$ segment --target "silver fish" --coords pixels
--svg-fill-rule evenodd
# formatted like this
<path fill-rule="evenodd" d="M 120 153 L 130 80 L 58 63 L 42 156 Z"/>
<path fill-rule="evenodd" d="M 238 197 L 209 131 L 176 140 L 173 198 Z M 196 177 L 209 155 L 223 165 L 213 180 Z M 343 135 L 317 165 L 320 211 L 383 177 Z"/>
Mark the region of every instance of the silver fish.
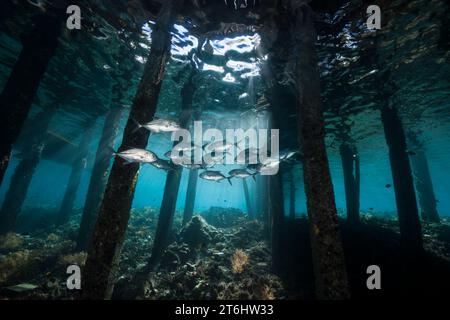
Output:
<path fill-rule="evenodd" d="M 220 152 L 212 151 L 214 152 L 206 153 L 205 153 L 203 157 L 203 161 L 207 163 L 209 165 L 213 166 L 217 164 L 224 163 L 224 159 L 226 158 L 226 153 L 224 152 Z"/>
<path fill-rule="evenodd" d="M 269 104 L 266 104 L 262 105 L 258 105 L 247 110 L 242 112 L 240 115 L 242 116 L 246 114 L 251 112 L 252 113 L 257 113 L 255 114 L 261 113 L 268 110 L 268 109 L 270 105 Z"/>
<path fill-rule="evenodd" d="M 139 127 L 135 130 L 142 128 L 144 128 L 150 131 L 155 133 L 164 132 L 172 132 L 177 131 L 181 129 L 178 123 L 174 121 L 165 119 L 156 119 L 144 124 L 142 124 L 136 123 L 137 127 Z"/>
<path fill-rule="evenodd" d="M 192 169 L 201 168 L 201 164 L 198 168 L 194 163 L 194 162 L 193 158 L 189 155 L 185 154 L 179 154 L 179 152 L 174 152 L 173 154 L 171 150 L 169 150 L 169 151 L 165 153 L 165 157 L 169 158 L 174 164 L 183 166 L 184 167 L 188 169 Z"/>
<path fill-rule="evenodd" d="M 135 148 L 133 148 L 121 152 L 115 153 L 113 154 L 123 159 L 129 163 L 150 163 L 154 162 L 159 158 L 153 152 L 148 150 Z"/>
<path fill-rule="evenodd" d="M 203 172 L 198 176 L 201 178 L 206 180 L 219 182 L 220 181 L 224 179 L 227 179 L 230 184 L 231 185 L 232 185 L 231 181 L 231 177 L 226 177 L 219 171 L 208 170 Z"/>
<path fill-rule="evenodd" d="M 179 165 L 187 169 L 193 170 L 196 169 L 205 169 L 209 166 L 204 163 L 200 164 L 195 163 L 193 155 L 183 154 L 180 155 L 178 151 L 177 151 L 172 154 L 172 150 L 168 150 L 164 155 L 166 157 L 170 159 L 175 165 Z"/>
<path fill-rule="evenodd" d="M 280 159 L 283 161 L 289 160 L 291 158 L 299 152 L 295 151 L 288 151 L 288 152 L 281 154 L 280 155 Z"/>
<path fill-rule="evenodd" d="M 229 172 L 229 176 L 239 178 L 244 179 L 251 176 L 255 179 L 254 175 L 257 173 L 251 173 L 249 172 L 245 169 L 234 169 Z"/>
<path fill-rule="evenodd" d="M 223 140 L 218 140 L 220 141 L 215 141 L 208 144 L 204 146 L 204 149 L 209 152 L 211 153 L 214 152 L 227 152 L 233 147 L 238 144 L 236 143 L 230 143 Z"/>
<path fill-rule="evenodd" d="M 167 171 L 175 170 L 176 168 L 173 164 L 166 160 L 161 159 L 157 159 L 157 160 L 151 163 L 150 164 L 159 169 L 161 169 Z"/>
<path fill-rule="evenodd" d="M 200 169 L 204 169 L 206 168 L 205 166 L 201 164 L 189 163 L 180 163 L 179 165 L 187 169 L 192 170 Z"/>
<path fill-rule="evenodd" d="M 173 150 L 171 151 L 180 152 L 186 153 L 191 152 L 195 152 L 195 150 L 200 149 L 202 149 L 202 147 L 194 144 L 184 143 L 174 146 Z"/>
<path fill-rule="evenodd" d="M 269 167 L 270 165 L 271 167 L 276 166 L 280 164 L 281 160 L 280 158 L 269 157 L 264 159 L 260 162 L 264 165 L 263 166 Z"/>
<path fill-rule="evenodd" d="M 263 167 L 263 164 L 259 163 L 255 164 L 250 164 L 246 166 L 247 170 L 254 171 L 252 172 L 256 173 L 260 172 L 262 167 Z"/>
<path fill-rule="evenodd" d="M 259 172 L 263 174 L 265 173 L 269 173 L 273 172 L 274 169 L 278 168 L 278 167 L 280 163 L 280 159 L 269 158 L 263 162 Z"/>
<path fill-rule="evenodd" d="M 45 12 L 47 11 L 47 7 L 48 3 L 46 0 L 28 0 L 28 3 L 38 8 L 42 11 Z"/>

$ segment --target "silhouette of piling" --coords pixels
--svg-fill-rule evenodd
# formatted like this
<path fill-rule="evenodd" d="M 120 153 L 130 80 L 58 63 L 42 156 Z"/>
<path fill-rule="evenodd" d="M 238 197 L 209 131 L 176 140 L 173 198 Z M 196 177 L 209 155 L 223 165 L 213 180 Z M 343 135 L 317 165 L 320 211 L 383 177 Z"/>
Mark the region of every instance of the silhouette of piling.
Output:
<path fill-rule="evenodd" d="M 185 205 L 183 215 L 183 225 L 184 225 L 190 221 L 193 215 L 194 208 L 195 204 L 196 193 L 198 178 L 198 169 L 194 169 L 189 171 L 188 183 L 186 197 Z"/>
<path fill-rule="evenodd" d="M 248 218 L 252 220 L 256 218 L 255 217 L 252 206 L 250 196 L 248 185 L 246 180 L 244 179 L 242 179 L 242 181 L 244 193 L 245 200 L 248 214 Z"/>
<path fill-rule="evenodd" d="M 259 174 L 256 177 L 256 186 L 255 186 L 257 194 L 257 202 L 256 200 L 258 210 L 257 211 L 257 215 L 259 220 L 264 224 L 265 228 L 265 234 L 268 235 L 269 231 L 269 218 L 268 185 L 268 176 Z M 257 119 L 257 129 L 267 129 L 267 124 L 261 123 L 260 119 Z"/>
<path fill-rule="evenodd" d="M 182 171 L 182 167 L 178 167 L 174 170 L 170 170 L 167 174 L 162 203 L 160 209 L 156 231 L 151 255 L 146 269 L 146 273 L 153 271 L 159 264 L 166 248 L 168 244 L 169 236 L 173 223 L 173 219 L 180 183 Z"/>
<path fill-rule="evenodd" d="M 281 234 L 284 221 L 284 200 L 282 187 L 281 174 L 279 171 L 277 174 L 269 176 L 269 199 L 270 209 L 269 213 L 270 221 L 271 249 L 272 255 L 272 268 L 273 272 L 278 273 L 281 271 L 281 265 L 280 267 L 282 251 L 281 245 L 282 241 L 281 238 L 282 234 Z"/>
<path fill-rule="evenodd" d="M 185 204 L 183 213 L 183 217 L 182 224 L 183 226 L 188 223 L 191 219 L 193 215 L 194 211 L 198 179 L 199 171 L 198 169 L 191 169 L 189 172 L 188 182 L 186 194 Z M 184 103 L 189 105 L 191 109 L 192 107 L 193 98 L 195 87 L 191 86 L 185 87 L 186 93 L 183 99 Z M 192 114 L 195 121 L 199 118 L 201 110 L 200 112 L 193 112 Z M 190 76 L 190 81 L 192 82 L 193 73 Z M 192 89 L 192 92 L 189 92 L 190 89 Z"/>
<path fill-rule="evenodd" d="M 403 248 L 409 252 L 414 253 L 422 250 L 422 240 L 421 227 L 416 199 L 413 178 L 409 158 L 407 152 L 406 140 L 402 122 L 395 107 L 391 106 L 387 100 L 381 107 L 381 117 L 386 140 L 388 147 L 396 201 L 400 230 L 400 237 Z"/>
<path fill-rule="evenodd" d="M 427 158 L 425 152 L 421 151 L 417 151 L 415 155 L 410 156 L 415 178 L 415 185 L 418 197 L 422 220 L 429 222 L 440 223 L 440 218 L 437 210 L 436 201 L 435 195 L 428 164 Z"/>
<path fill-rule="evenodd" d="M 83 210 L 77 242 L 77 250 L 81 251 L 86 250 L 94 228 L 97 215 L 100 209 L 100 208 L 108 178 L 108 173 L 112 156 L 112 151 L 114 146 L 114 142 L 118 133 L 120 121 L 124 109 L 119 106 L 112 106 L 105 119 L 102 134 L 96 154 L 85 202 Z"/>
<path fill-rule="evenodd" d="M 360 217 L 359 213 L 360 207 L 360 201 L 359 197 L 360 183 L 359 157 L 354 146 L 352 146 L 346 143 L 342 143 L 340 147 L 340 152 L 342 163 L 344 179 L 345 194 L 347 214 L 347 218 L 350 222 L 355 223 L 359 223 Z"/>
<path fill-rule="evenodd" d="M 429 222 L 440 223 L 440 218 L 437 209 L 437 204 L 427 158 L 426 155 L 423 144 L 418 139 L 416 134 L 409 132 L 408 135 L 408 144 L 411 144 L 414 151 L 416 152 L 410 152 L 410 158 L 414 176 L 414 181 L 420 208 L 420 211 L 422 220 Z"/>
<path fill-rule="evenodd" d="M 34 20 L 34 26 L 30 32 L 22 38 L 22 50 L 15 64 L 0 96 L 0 108 L 2 111 L 2 116 L 0 119 L 0 135 L 2 139 L 0 146 L 0 184 L 1 184 L 10 160 L 12 147 L 19 135 L 23 125 L 28 116 L 33 101 L 36 95 L 41 80 L 47 69 L 48 65 L 56 50 L 61 28 L 62 13 L 58 11 L 58 16 L 48 15 L 39 15 Z"/>
<path fill-rule="evenodd" d="M 0 233 L 5 233 L 10 231 L 14 231 L 16 225 L 16 221 L 26 198 L 27 192 L 36 168 L 40 161 L 42 152 L 45 145 L 45 134 L 52 118 L 55 112 L 55 108 L 48 108 L 38 113 L 32 121 L 34 127 L 30 136 L 30 140 L 23 148 L 21 155 L 21 159 L 14 171 L 10 184 L 6 193 L 4 202 L 1 210 L 0 225 Z"/>
<path fill-rule="evenodd" d="M 77 193 L 80 183 L 83 172 L 85 171 L 88 160 L 89 150 L 89 145 L 93 136 L 94 126 L 90 124 L 83 135 L 79 145 L 77 153 L 73 161 L 71 171 L 66 189 L 60 209 L 56 217 L 56 225 L 61 225 L 66 223 L 69 219 L 71 214 L 72 214 Z"/>
<path fill-rule="evenodd" d="M 291 219 L 295 219 L 295 215 L 296 197 L 296 190 L 294 176 L 292 170 L 290 171 L 289 188 L 290 193 L 289 204 L 289 216 Z"/>

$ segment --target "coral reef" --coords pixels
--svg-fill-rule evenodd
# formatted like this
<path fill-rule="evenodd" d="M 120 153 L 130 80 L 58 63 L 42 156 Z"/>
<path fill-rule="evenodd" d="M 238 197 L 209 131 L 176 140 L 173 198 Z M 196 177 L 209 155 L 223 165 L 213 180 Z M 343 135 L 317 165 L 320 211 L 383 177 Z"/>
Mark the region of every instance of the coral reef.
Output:
<path fill-rule="evenodd" d="M 450 262 L 450 219 L 446 217 L 441 217 L 441 223 L 437 223 L 422 221 L 422 230 L 424 247 L 426 251 L 432 253 L 436 256 L 444 259 Z M 386 214 L 382 216 L 376 215 L 369 213 L 361 213 L 361 221 L 366 224 L 380 227 L 391 230 L 400 235 L 400 231 L 398 221 L 395 216 Z"/>
<path fill-rule="evenodd" d="M 77 252 L 79 253 L 68 254 L 60 256 L 58 260 L 58 263 L 64 266 L 71 265 L 85 266 L 84 265 L 87 257 L 87 253 L 85 252 Z"/>
<path fill-rule="evenodd" d="M 233 273 L 242 273 L 244 269 L 244 268 L 249 262 L 249 258 L 247 254 L 242 250 L 241 249 L 237 249 L 234 253 L 231 258 L 231 269 Z"/>
<path fill-rule="evenodd" d="M 234 226 L 238 224 L 247 220 L 246 214 L 240 210 L 233 208 L 229 208 L 225 209 L 220 207 L 211 207 L 210 209 L 202 213 L 202 215 L 206 221 L 208 223 L 218 228 L 226 228 Z"/>
<path fill-rule="evenodd" d="M 23 250 L 21 251 L 17 251 L 9 254 L 0 261 L 0 283 L 4 282 L 10 277 L 19 272 L 30 263 L 32 255 L 30 250 Z"/>
<path fill-rule="evenodd" d="M 205 220 L 205 219 L 198 215 L 195 215 L 187 224 L 182 230 L 180 234 L 181 240 L 185 243 L 192 247 L 196 247 L 208 245 L 217 235 L 217 231 L 215 227 L 209 225 Z"/>
<path fill-rule="evenodd" d="M 0 249 L 13 249 L 19 247 L 23 244 L 24 240 L 22 236 L 12 232 L 7 233 L 7 234 L 0 236 Z"/>
<path fill-rule="evenodd" d="M 288 284 L 299 281 L 282 279 L 271 272 L 271 256 L 264 226 L 260 221 L 251 221 L 240 211 L 235 209 L 213 208 L 203 213 L 198 213 L 182 228 L 182 213 L 176 212 L 168 246 L 162 258 L 160 266 L 143 280 L 138 276 L 148 262 L 159 213 L 158 208 L 147 208 L 138 210 L 133 208 L 118 270 L 118 279 L 114 292 L 113 299 L 250 299 L 267 300 L 309 296 L 296 292 L 297 288 L 289 288 Z M 79 293 L 66 289 L 65 282 L 67 278 L 66 269 L 68 265 L 75 264 L 83 266 L 87 253 L 74 251 L 80 214 L 74 214 L 68 223 L 57 228 L 50 226 L 21 234 L 7 234 L 0 239 L 0 299 L 77 299 Z M 423 223 L 424 243 L 426 250 L 434 255 L 450 260 L 450 221 L 443 217 L 441 224 Z M 381 228 L 394 234 L 398 232 L 398 221 L 391 216 L 379 216 L 368 212 L 361 215 L 362 224 Z M 304 248 L 301 252 L 306 252 L 309 248 Z M 299 273 L 298 267 L 294 272 Z"/>
<path fill-rule="evenodd" d="M 281 280 L 270 272 L 270 251 L 264 238 L 263 225 L 259 222 L 240 219 L 242 213 L 237 210 L 222 209 L 221 216 L 230 218 L 230 221 L 215 218 L 208 220 L 219 224 L 211 226 L 204 218 L 196 216 L 181 230 L 177 239 L 168 247 L 158 270 L 150 275 L 143 294 L 140 298 L 145 299 L 266 299 L 283 298 L 285 294 Z M 121 296 L 132 297 L 131 293 L 117 293 L 117 297 Z"/>

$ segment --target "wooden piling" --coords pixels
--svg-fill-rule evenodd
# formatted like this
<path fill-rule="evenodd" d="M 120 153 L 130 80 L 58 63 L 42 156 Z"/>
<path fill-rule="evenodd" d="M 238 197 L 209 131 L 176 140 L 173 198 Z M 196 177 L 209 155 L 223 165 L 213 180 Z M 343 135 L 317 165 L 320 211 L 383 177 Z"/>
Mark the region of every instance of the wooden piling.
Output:
<path fill-rule="evenodd" d="M 23 125 L 28 116 L 31 106 L 36 94 L 42 78 L 46 71 L 49 63 L 56 50 L 61 28 L 62 13 L 58 13 L 58 16 L 48 15 L 39 15 L 34 20 L 34 26 L 29 34 L 25 35 L 22 40 L 22 50 L 15 64 L 0 96 L 0 108 L 3 114 L 0 118 L 0 135 L 2 139 L 0 146 L 0 185 L 2 181 L 10 160 L 12 147 L 19 135 Z"/>
<path fill-rule="evenodd" d="M 293 21 L 291 31 L 293 43 L 292 57 L 296 57 L 295 73 L 299 115 L 299 140 L 302 146 L 303 156 L 303 170 L 311 239 L 316 295 L 317 299 L 346 299 L 350 297 L 344 255 L 338 221 L 333 189 L 325 144 L 325 127 L 321 102 L 320 83 L 315 42 L 317 38 L 314 26 L 313 13 L 309 5 L 303 4 L 293 11 Z"/>
<path fill-rule="evenodd" d="M 139 164 L 124 165 L 122 160 L 116 158 L 113 164 L 88 251 L 82 286 L 82 297 L 89 299 L 110 299 L 116 279 L 116 272 L 130 214 L 131 205 L 139 172 Z M 144 123 L 151 121 L 155 113 L 160 90 L 165 71 L 166 65 L 170 56 L 171 38 L 170 32 L 174 22 L 176 13 L 183 0 L 165 1 L 152 34 L 152 45 L 143 76 L 141 80 L 131 109 L 129 118 L 124 131 L 123 138 L 119 151 L 125 150 L 131 146 L 137 148 L 146 148 L 149 136 L 149 132 L 142 130 L 135 132 L 136 126 L 135 122 Z"/>

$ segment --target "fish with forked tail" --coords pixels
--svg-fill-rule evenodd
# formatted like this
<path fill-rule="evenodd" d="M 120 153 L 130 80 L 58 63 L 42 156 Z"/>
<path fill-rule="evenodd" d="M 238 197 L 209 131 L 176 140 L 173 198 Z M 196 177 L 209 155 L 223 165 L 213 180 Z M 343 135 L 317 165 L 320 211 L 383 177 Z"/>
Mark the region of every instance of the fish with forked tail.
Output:
<path fill-rule="evenodd" d="M 176 166 L 170 162 L 166 160 L 161 159 L 157 159 L 156 161 L 150 163 L 150 164 L 159 169 L 161 169 L 167 171 L 171 171 L 176 169 Z"/>
<path fill-rule="evenodd" d="M 229 174 L 230 177 L 234 177 L 244 179 L 251 176 L 255 179 L 255 174 L 259 173 L 257 172 L 251 173 L 249 172 L 245 169 L 234 169 L 230 171 Z"/>
<path fill-rule="evenodd" d="M 135 148 L 130 148 L 132 149 L 125 150 L 117 153 L 113 153 L 113 155 L 117 156 L 125 160 L 126 162 L 131 163 L 150 163 L 154 162 L 158 160 L 158 157 L 151 151 L 143 149 Z"/>
<path fill-rule="evenodd" d="M 219 171 L 208 170 L 203 172 L 198 176 L 201 178 L 205 180 L 214 181 L 218 182 L 222 180 L 227 179 L 230 184 L 231 185 L 232 185 L 231 180 L 230 182 L 231 177 L 226 177 Z"/>
<path fill-rule="evenodd" d="M 180 130 L 181 128 L 177 122 L 171 120 L 163 119 L 156 119 L 144 124 L 141 124 L 134 120 L 135 123 L 137 127 L 134 131 L 134 132 L 140 129 L 140 128 L 144 128 L 154 133 L 167 132 L 174 132 Z"/>

